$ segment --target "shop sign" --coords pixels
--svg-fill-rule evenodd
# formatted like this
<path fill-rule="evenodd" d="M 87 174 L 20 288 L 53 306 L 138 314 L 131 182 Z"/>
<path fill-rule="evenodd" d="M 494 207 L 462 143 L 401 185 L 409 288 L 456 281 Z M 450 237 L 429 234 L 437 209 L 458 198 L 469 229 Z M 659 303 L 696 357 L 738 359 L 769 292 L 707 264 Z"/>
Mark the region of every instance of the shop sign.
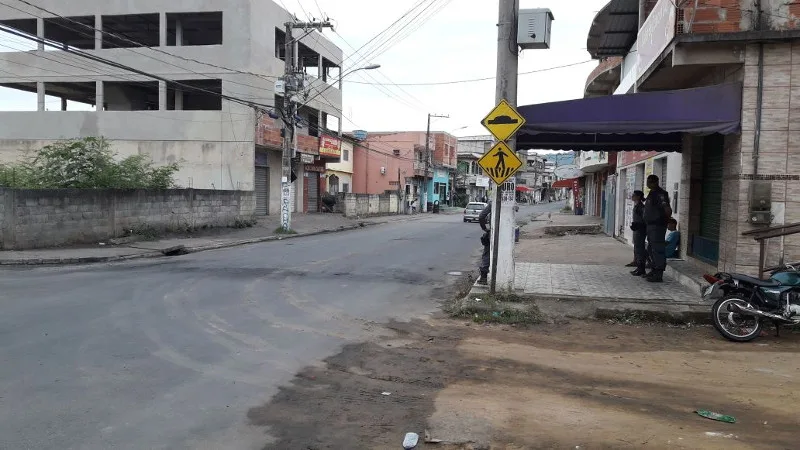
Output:
<path fill-rule="evenodd" d="M 324 164 L 306 164 L 303 169 L 307 172 L 314 172 L 323 173 L 327 170 Z"/>
<path fill-rule="evenodd" d="M 335 158 L 341 158 L 341 141 L 337 138 L 325 135 L 322 135 L 319 140 L 320 144 L 319 152 L 320 156 L 323 156 Z"/>
<path fill-rule="evenodd" d="M 639 56 L 638 60 L 636 73 L 641 77 L 653 65 L 675 36 L 676 20 L 676 8 L 674 0 L 659 0 L 649 15 L 639 31 L 637 39 L 637 52 Z"/>
<path fill-rule="evenodd" d="M 618 153 L 618 166 L 623 167 L 628 166 L 635 163 L 640 162 L 655 156 L 661 152 L 653 151 L 622 151 Z"/>
<path fill-rule="evenodd" d="M 313 164 L 315 159 L 313 155 L 303 153 L 300 158 L 302 163 L 305 164 Z"/>

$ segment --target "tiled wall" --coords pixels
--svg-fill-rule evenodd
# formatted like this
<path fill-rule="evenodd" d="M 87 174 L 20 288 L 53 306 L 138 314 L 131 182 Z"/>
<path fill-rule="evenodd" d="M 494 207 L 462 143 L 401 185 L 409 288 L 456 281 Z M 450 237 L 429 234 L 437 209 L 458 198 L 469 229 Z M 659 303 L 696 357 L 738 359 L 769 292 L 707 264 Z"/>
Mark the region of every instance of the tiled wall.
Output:
<path fill-rule="evenodd" d="M 751 238 L 741 234 L 756 228 L 747 221 L 749 214 L 749 190 L 752 179 L 771 180 L 773 211 L 776 215 L 773 225 L 800 222 L 800 43 L 765 44 L 763 102 L 758 170 L 758 175 L 754 176 L 753 154 L 755 129 L 758 70 L 758 45 L 752 44 L 747 46 L 744 69 L 721 69 L 709 74 L 703 84 L 743 80 L 742 134 L 726 136 L 724 156 L 724 176 L 719 269 L 757 275 L 759 245 Z M 699 218 L 701 193 L 702 149 L 697 149 L 698 139 L 687 138 L 684 150 L 681 196 L 682 229 L 687 231 L 683 246 L 685 251 Z M 772 239 L 768 247 L 767 265 L 776 264 L 781 255 L 792 261 L 800 260 L 800 234 L 780 239 Z"/>

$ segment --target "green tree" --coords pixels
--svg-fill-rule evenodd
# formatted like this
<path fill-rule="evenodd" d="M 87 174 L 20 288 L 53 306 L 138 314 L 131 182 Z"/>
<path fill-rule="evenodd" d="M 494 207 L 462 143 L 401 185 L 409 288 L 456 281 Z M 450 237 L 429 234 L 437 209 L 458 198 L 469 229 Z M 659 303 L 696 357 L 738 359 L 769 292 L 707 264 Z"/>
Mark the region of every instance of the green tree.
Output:
<path fill-rule="evenodd" d="M 179 165 L 175 163 L 155 168 L 153 162 L 141 155 L 136 155 L 117 161 L 108 141 L 101 137 L 86 137 L 88 138 L 64 140 L 44 147 L 21 163 L 12 165 L 0 166 L 0 186 L 33 189 L 59 189 L 63 188 L 94 189 L 112 188 L 123 189 L 165 189 L 175 186 L 174 175 L 179 169 Z"/>

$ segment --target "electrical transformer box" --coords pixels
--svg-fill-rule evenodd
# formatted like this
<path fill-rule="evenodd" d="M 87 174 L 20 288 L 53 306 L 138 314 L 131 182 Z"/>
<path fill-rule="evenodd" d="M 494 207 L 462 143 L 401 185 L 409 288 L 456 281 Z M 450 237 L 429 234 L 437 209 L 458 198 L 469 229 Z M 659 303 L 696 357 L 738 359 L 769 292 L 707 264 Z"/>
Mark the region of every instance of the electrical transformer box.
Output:
<path fill-rule="evenodd" d="M 550 9 L 544 8 L 538 8 L 536 9 L 520 9 L 518 16 L 518 30 L 517 43 L 523 50 L 532 49 L 550 49 L 551 28 L 554 17 Z"/>

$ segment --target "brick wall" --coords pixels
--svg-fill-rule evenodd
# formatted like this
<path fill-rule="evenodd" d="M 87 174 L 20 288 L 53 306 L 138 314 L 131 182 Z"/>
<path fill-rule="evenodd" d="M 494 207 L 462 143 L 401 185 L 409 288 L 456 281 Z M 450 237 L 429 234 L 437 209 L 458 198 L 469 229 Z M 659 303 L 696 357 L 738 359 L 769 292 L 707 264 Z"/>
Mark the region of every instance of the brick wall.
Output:
<path fill-rule="evenodd" d="M 252 191 L 224 191 L 180 189 L 155 191 L 141 190 L 30 190 L 0 189 L 0 248 L 16 250 L 93 243 L 124 235 L 128 230 L 146 227 L 158 230 L 181 230 L 205 226 L 231 226 L 238 219 L 251 219 L 255 214 L 255 197 Z"/>
<path fill-rule="evenodd" d="M 738 32 L 758 29 L 755 23 L 757 19 L 755 0 L 700 0 L 696 9 L 694 8 L 695 2 L 691 1 L 686 2 L 686 6 L 678 10 L 678 33 L 688 33 L 705 34 Z M 800 2 L 792 1 L 770 1 L 762 0 L 761 29 L 768 30 L 783 30 L 800 28 Z M 650 1 L 648 5 L 650 11 L 655 2 Z"/>

